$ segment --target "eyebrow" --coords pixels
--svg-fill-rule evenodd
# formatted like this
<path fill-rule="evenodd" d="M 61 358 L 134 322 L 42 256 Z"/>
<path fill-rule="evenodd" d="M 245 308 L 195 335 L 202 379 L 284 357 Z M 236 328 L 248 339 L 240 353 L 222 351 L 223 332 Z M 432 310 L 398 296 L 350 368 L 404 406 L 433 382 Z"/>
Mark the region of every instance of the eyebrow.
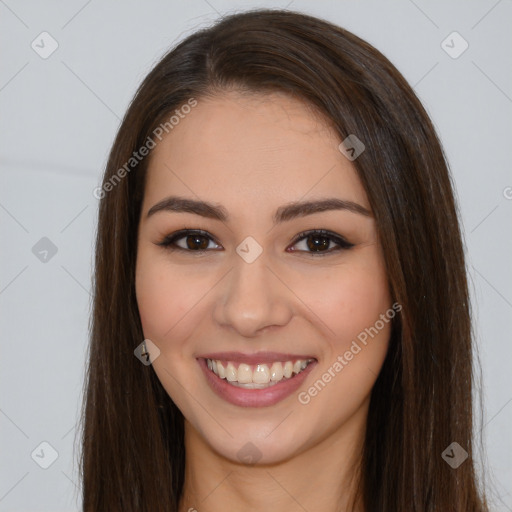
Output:
<path fill-rule="evenodd" d="M 372 213 L 367 209 L 361 205 L 352 201 L 335 198 L 326 198 L 319 200 L 288 203 L 278 208 L 273 216 L 273 222 L 276 224 L 291 220 L 300 217 L 331 210 L 345 210 L 368 217 L 372 217 Z M 208 202 L 175 196 L 170 196 L 160 201 L 150 208 L 146 216 L 149 217 L 159 212 L 186 212 L 217 220 L 224 222 L 229 221 L 229 216 L 226 210 L 223 206 Z"/>

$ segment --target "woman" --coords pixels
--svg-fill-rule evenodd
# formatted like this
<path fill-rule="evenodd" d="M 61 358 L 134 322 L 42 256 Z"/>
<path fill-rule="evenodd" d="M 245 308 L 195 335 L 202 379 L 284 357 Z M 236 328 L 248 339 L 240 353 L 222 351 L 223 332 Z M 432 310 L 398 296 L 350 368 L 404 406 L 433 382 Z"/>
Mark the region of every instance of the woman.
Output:
<path fill-rule="evenodd" d="M 479 492 L 472 459 L 471 346 L 470 311 L 462 243 L 450 177 L 440 143 L 423 107 L 396 68 L 377 50 L 349 32 L 318 19 L 293 12 L 260 10 L 226 17 L 210 28 L 191 35 L 165 56 L 143 81 L 122 123 L 110 155 L 101 190 L 88 384 L 85 397 L 82 466 L 84 511 L 286 510 L 363 511 L 485 511 L 486 505 Z"/>

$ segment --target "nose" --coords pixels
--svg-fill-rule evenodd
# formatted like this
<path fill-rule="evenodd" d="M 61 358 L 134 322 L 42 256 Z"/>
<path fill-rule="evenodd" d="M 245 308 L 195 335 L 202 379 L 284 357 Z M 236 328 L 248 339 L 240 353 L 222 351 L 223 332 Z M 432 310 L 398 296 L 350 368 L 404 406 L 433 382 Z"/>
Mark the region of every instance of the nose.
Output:
<path fill-rule="evenodd" d="M 219 295 L 215 303 L 214 319 L 220 326 L 235 330 L 239 335 L 250 338 L 259 336 L 264 331 L 281 326 L 285 326 L 293 316 L 291 297 L 292 293 L 274 269 L 270 268 L 263 252 L 253 263 L 248 263 L 238 256 L 234 259 L 234 267 L 227 275 L 222 286 L 218 290 Z"/>

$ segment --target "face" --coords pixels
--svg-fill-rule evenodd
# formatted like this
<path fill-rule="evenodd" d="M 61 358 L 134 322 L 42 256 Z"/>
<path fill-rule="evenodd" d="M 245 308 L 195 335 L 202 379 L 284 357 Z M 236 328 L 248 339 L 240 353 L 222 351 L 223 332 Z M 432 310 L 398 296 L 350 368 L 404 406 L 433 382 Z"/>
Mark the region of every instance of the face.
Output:
<path fill-rule="evenodd" d="M 356 425 L 360 431 L 364 424 L 370 393 L 386 355 L 393 313 L 383 258 L 368 200 L 351 162 L 338 148 L 340 141 L 327 123 L 300 101 L 281 94 L 243 95 L 232 92 L 201 100 L 152 150 L 140 220 L 136 274 L 136 295 L 145 338 L 151 340 L 153 368 L 166 391 L 185 416 L 185 430 L 217 454 L 234 461 L 249 460 L 270 463 L 287 460 L 321 444 L 328 446 Z"/>

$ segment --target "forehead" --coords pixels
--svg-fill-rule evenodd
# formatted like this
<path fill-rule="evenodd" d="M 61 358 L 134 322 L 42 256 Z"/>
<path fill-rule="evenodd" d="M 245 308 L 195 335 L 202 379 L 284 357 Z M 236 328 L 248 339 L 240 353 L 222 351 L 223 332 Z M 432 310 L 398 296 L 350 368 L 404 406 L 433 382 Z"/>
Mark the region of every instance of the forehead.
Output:
<path fill-rule="evenodd" d="M 204 198 L 214 198 L 220 202 L 238 201 L 242 205 L 247 201 L 275 198 L 279 202 L 297 200 L 307 195 L 312 197 L 335 193 L 368 206 L 366 195 L 352 164 L 338 149 L 340 139 L 328 121 L 304 102 L 282 93 L 260 94 L 244 94 L 231 92 L 197 100 L 197 105 L 177 123 L 153 150 L 147 176 L 146 193 L 153 201 L 172 193 L 192 194 Z"/>

